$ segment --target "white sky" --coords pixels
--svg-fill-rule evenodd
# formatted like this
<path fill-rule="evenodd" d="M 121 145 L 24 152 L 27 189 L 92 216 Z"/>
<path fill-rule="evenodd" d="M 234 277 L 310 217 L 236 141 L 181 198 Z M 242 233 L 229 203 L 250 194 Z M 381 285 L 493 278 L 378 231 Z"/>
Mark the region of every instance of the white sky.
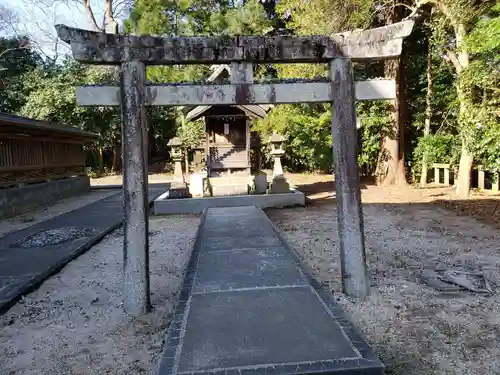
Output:
<path fill-rule="evenodd" d="M 91 26 L 80 0 L 0 0 L 0 4 L 8 8 L 12 9 L 17 13 L 19 21 L 17 27 L 17 32 L 28 34 L 34 41 L 38 48 L 42 50 L 45 55 L 54 56 L 54 51 L 55 41 L 57 40 L 54 25 L 58 23 L 91 30 Z M 97 22 L 101 23 L 103 16 L 104 0 L 91 0 L 91 4 L 94 11 Z M 59 55 L 68 53 L 67 46 L 59 45 Z"/>

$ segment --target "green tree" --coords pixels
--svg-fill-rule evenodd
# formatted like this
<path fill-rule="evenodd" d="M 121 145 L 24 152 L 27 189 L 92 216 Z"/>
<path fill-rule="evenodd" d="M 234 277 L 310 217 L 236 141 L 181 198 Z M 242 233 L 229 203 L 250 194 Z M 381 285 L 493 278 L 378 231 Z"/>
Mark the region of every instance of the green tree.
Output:
<path fill-rule="evenodd" d="M 15 113 L 22 107 L 26 99 L 22 89 L 23 83 L 23 75 L 42 65 L 42 60 L 39 54 L 31 49 L 30 41 L 26 38 L 22 37 L 16 37 L 12 38 L 0 38 L 0 112 Z"/>
<path fill-rule="evenodd" d="M 312 106 L 305 104 L 299 105 L 282 105 L 273 109 L 270 116 L 254 125 L 254 129 L 260 132 L 263 139 L 266 140 L 274 132 L 284 135 L 288 140 L 286 143 L 287 152 L 284 164 L 289 170 L 300 171 L 306 170 L 313 171 L 331 172 L 333 159 L 331 131 L 331 113 L 328 105 L 320 105 Z M 270 160 L 268 153 L 266 159 Z"/>
<path fill-rule="evenodd" d="M 476 137 L 476 129 L 478 120 L 485 112 L 482 105 L 477 106 L 473 91 L 467 83 L 467 70 L 471 71 L 477 64 L 470 62 L 474 60 L 474 42 L 480 42 L 477 38 L 469 39 L 475 28 L 481 26 L 482 17 L 491 11 L 492 3 L 487 1 L 469 0 L 420 0 L 415 3 L 415 12 L 423 6 L 432 6 L 437 10 L 433 25 L 436 30 L 436 34 L 440 35 L 439 42 L 441 49 L 441 55 L 446 57 L 453 65 L 456 77 L 455 85 L 459 107 L 458 123 L 461 142 L 461 152 L 456 192 L 460 197 L 469 195 L 471 170 L 474 159 L 474 145 Z M 485 44 L 484 48 L 488 51 L 495 50 L 496 42 Z M 490 32 L 495 32 L 495 25 L 482 29 L 491 37 Z"/>
<path fill-rule="evenodd" d="M 471 99 L 473 111 L 470 115 L 470 120 L 475 122 L 475 140 L 473 150 L 474 155 L 490 172 L 500 172 L 500 40 L 500 4 L 496 4 L 490 11 L 483 15 L 468 36 L 465 43 L 473 59 L 469 66 L 462 74 L 461 81 L 463 89 Z"/>
<path fill-rule="evenodd" d="M 374 1 L 370 0 L 348 0 L 344 1 L 334 0 L 313 0 L 309 1 L 297 0 L 280 0 L 276 7 L 278 12 L 283 18 L 288 19 L 288 26 L 292 28 L 297 35 L 330 35 L 334 33 L 361 28 L 367 28 L 372 24 L 374 11 Z"/>
<path fill-rule="evenodd" d="M 332 1 L 316 0 L 305 2 L 298 0 L 282 0 L 277 3 L 276 8 L 281 18 L 287 20 L 286 25 L 298 35 L 304 35 L 317 34 L 330 35 L 343 31 L 371 27 L 374 23 L 375 2 L 368 0 Z M 361 150 L 358 161 L 367 173 L 373 172 L 379 157 L 381 137 L 382 131 L 388 128 L 382 124 L 387 124 L 389 109 L 387 105 L 379 103 L 359 103 L 358 108 L 358 117 L 362 119 L 363 127 L 360 131 Z M 301 133 L 307 133 L 307 127 L 312 126 L 311 132 L 321 129 L 323 140 L 331 140 L 331 125 L 330 120 L 331 110 L 329 105 L 321 106 L 323 112 L 319 115 L 317 106 L 310 105 L 301 107 L 301 119 L 308 115 L 308 121 L 302 121 L 305 128 Z M 329 76 L 327 64 L 294 64 L 292 65 L 280 65 L 275 67 L 279 78 L 324 78 Z M 356 64 L 355 69 L 356 78 L 372 78 L 382 75 L 381 64 Z M 282 112 L 275 109 L 270 113 L 271 121 L 266 123 L 270 126 L 276 123 L 286 123 L 288 114 L 294 111 Z M 326 162 L 332 160 L 332 156 L 326 159 L 320 151 L 320 157 L 315 164 L 310 160 L 302 165 L 315 169 L 326 169 L 321 166 Z M 312 158 L 316 155 L 314 151 L 305 149 L 300 152 L 295 152 L 294 157 L 301 155 L 308 155 Z M 302 142 L 296 142 L 301 148 L 314 147 L 314 143 Z M 318 119 L 329 119 L 322 122 L 323 127 L 317 127 Z M 293 134 L 289 134 L 290 142 L 293 142 Z M 328 148 L 332 154 L 331 142 Z M 279 120 L 273 118 L 286 116 Z M 321 141 L 321 150 L 325 150 Z"/>
<path fill-rule="evenodd" d="M 98 84 L 117 84 L 118 80 L 116 69 L 107 67 L 83 65 L 71 60 L 67 60 L 61 65 L 47 71 L 41 68 L 36 69 L 23 77 L 24 84 L 23 88 L 27 99 L 19 114 L 32 118 L 51 121 L 75 126 L 83 130 L 99 134 L 101 145 L 105 152 L 112 154 L 112 169 L 117 171 L 121 170 L 121 120 L 119 108 L 113 107 L 86 107 L 78 106 L 76 102 L 76 87 L 81 85 Z M 153 150 L 162 146 L 159 142 L 164 137 L 171 137 L 175 132 L 175 124 L 171 110 L 156 108 L 148 108 L 148 114 L 150 155 Z"/>

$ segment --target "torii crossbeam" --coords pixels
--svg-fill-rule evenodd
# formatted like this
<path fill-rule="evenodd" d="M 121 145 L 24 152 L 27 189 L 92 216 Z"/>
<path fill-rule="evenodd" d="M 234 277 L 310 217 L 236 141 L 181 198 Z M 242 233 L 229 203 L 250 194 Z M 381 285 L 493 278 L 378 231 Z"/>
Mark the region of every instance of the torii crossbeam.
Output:
<path fill-rule="evenodd" d="M 105 34 L 56 25 L 59 38 L 70 44 L 74 58 L 83 63 L 121 66 L 121 86 L 94 86 L 77 88 L 77 101 L 79 105 L 122 106 L 122 145 L 124 172 L 125 237 L 124 242 L 124 307 L 127 312 L 137 315 L 147 311 L 150 305 L 149 288 L 147 175 L 144 107 L 149 106 L 273 104 L 315 102 L 331 102 L 333 107 L 332 130 L 336 180 L 337 215 L 340 244 L 343 287 L 345 293 L 358 297 L 366 296 L 370 292 L 366 267 L 363 222 L 357 161 L 357 137 L 355 107 L 355 100 L 390 100 L 396 98 L 396 89 L 394 80 L 353 81 L 352 61 L 377 60 L 395 58 L 401 54 L 403 38 L 411 33 L 414 22 L 410 20 L 375 29 L 337 34 L 331 37 L 323 36 L 298 37 L 284 36 L 267 37 L 259 36 L 219 37 L 163 37 Z M 231 85 L 195 85 L 181 84 L 149 85 L 146 81 L 146 65 L 210 64 L 232 63 Z M 252 65 L 263 63 L 328 63 L 330 67 L 330 81 L 254 83 Z"/>

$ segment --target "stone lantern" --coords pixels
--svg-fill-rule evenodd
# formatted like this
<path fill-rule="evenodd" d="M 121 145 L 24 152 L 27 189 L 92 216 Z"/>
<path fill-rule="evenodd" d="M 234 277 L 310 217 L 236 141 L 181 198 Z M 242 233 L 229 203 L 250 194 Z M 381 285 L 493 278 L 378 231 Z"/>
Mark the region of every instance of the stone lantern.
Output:
<path fill-rule="evenodd" d="M 169 141 L 167 145 L 171 147 L 171 156 L 174 162 L 174 176 L 169 191 L 168 198 L 184 198 L 189 197 L 189 191 L 185 181 L 181 163 L 182 159 L 182 142 L 180 138 L 174 137 Z"/>
<path fill-rule="evenodd" d="M 284 146 L 284 142 L 287 140 L 281 135 L 277 134 L 273 134 L 269 140 L 271 144 L 271 153 L 274 157 L 274 161 L 273 178 L 270 189 L 270 193 L 274 194 L 285 193 L 289 193 L 290 189 L 289 185 L 284 175 L 282 166 L 281 162 L 281 158 L 285 153 Z"/>

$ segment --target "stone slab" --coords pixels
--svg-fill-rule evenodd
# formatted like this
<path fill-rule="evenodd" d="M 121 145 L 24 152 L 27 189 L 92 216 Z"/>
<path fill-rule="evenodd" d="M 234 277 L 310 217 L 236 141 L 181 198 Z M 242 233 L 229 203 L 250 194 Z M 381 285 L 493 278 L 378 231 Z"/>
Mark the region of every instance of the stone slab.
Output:
<path fill-rule="evenodd" d="M 249 192 L 249 185 L 247 184 L 232 184 L 228 185 L 212 185 L 212 194 L 214 197 L 221 196 L 226 196 L 247 195 Z"/>
<path fill-rule="evenodd" d="M 262 228 L 261 226 L 249 225 L 238 226 L 234 225 L 228 225 L 226 226 L 222 225 L 209 229 L 207 228 L 201 236 L 202 239 L 215 238 L 213 239 L 224 238 L 234 238 L 236 248 L 239 240 L 246 238 L 251 238 L 273 236 L 274 232 L 272 228 Z"/>
<path fill-rule="evenodd" d="M 335 359 L 359 359 L 360 356 L 344 334 L 340 326 L 333 322 L 327 311 L 321 305 L 318 309 L 318 300 L 308 287 L 297 288 L 248 291 L 244 293 L 236 292 L 201 294 L 193 295 L 190 304 L 190 311 L 179 359 L 178 369 L 179 373 L 263 365 L 277 363 L 298 363 Z M 205 315 L 210 311 L 210 319 Z"/>
<path fill-rule="evenodd" d="M 82 254 L 105 237 L 110 232 L 122 225 L 123 217 L 122 194 L 119 192 L 108 197 L 74 210 L 36 224 L 32 226 L 6 235 L 0 238 L 0 314 L 12 306 L 21 296 L 35 289 L 46 279 L 61 269 L 72 260 Z M 53 229 L 63 229 L 65 228 L 84 228 L 94 230 L 92 235 L 63 242 L 58 244 L 27 248 L 19 247 L 20 242 L 38 233 Z M 149 197 L 151 202 L 168 187 L 163 184 L 150 186 Z"/>
<path fill-rule="evenodd" d="M 215 208 L 207 209 L 202 218 L 179 298 L 169 328 L 166 343 L 158 369 L 157 375 L 198 375 L 317 374 L 382 375 L 384 367 L 356 329 L 345 316 L 340 306 L 335 303 L 329 291 L 323 289 L 302 266 L 299 259 L 261 209 L 255 206 Z M 262 237 L 240 237 L 241 233 L 234 231 L 232 236 L 223 231 L 224 238 L 216 236 L 214 231 L 222 222 L 230 230 L 239 227 L 242 220 L 269 235 Z M 213 232 L 207 241 L 206 230 Z M 263 246 L 263 241 L 274 245 Z"/>
<path fill-rule="evenodd" d="M 235 246 L 235 241 L 234 237 L 224 237 L 214 238 L 200 239 L 200 243 L 202 247 L 200 251 L 204 252 L 217 251 L 224 251 L 238 249 L 247 249 L 251 248 L 255 249 L 262 248 L 267 248 L 271 247 L 280 246 L 281 244 L 280 240 L 274 236 L 259 236 L 255 237 L 251 237 L 239 238 Z"/>
<path fill-rule="evenodd" d="M 305 206 L 305 195 L 301 192 L 292 189 L 292 192 L 285 194 L 246 195 L 219 197 L 205 197 L 184 199 L 172 200 L 165 199 L 161 197 L 154 202 L 154 215 L 177 214 L 196 214 L 202 213 L 205 209 L 219 207 L 233 207 L 256 206 L 263 208 L 275 208 L 299 206 Z"/>
<path fill-rule="evenodd" d="M 288 253 L 282 247 L 272 248 L 248 249 L 213 252 L 208 252 L 200 254 L 192 293 L 234 290 L 235 289 L 262 287 L 272 287 L 298 285 L 307 285 L 306 281 Z"/>

